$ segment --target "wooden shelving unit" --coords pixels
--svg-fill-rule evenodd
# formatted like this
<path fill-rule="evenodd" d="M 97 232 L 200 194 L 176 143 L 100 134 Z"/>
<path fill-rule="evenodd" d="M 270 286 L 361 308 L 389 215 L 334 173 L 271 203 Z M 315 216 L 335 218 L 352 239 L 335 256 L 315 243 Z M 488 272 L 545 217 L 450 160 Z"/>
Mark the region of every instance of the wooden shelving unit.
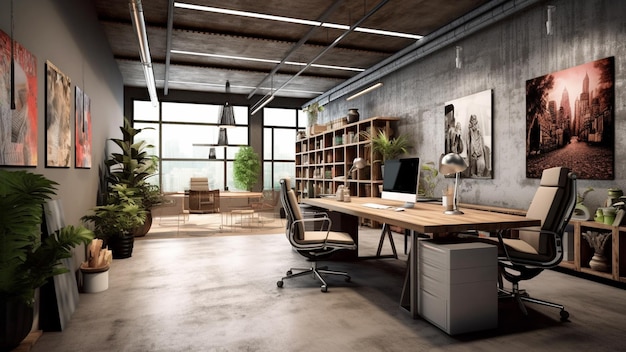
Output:
<path fill-rule="evenodd" d="M 591 221 L 585 221 L 573 220 L 570 222 L 574 228 L 574 261 L 562 261 L 561 266 L 565 268 L 619 282 L 626 283 L 626 256 L 619 257 L 621 252 L 626 253 L 626 226 L 613 226 Z M 611 234 L 610 243 L 606 243 L 605 254 L 611 264 L 610 272 L 603 272 L 591 269 L 588 264 L 594 254 L 594 248 L 584 239 L 582 234 L 588 231 L 592 231 Z"/>
<path fill-rule="evenodd" d="M 378 185 L 382 184 L 382 177 L 380 169 L 379 156 L 372 151 L 372 142 L 363 138 L 361 132 L 368 131 L 375 133 L 379 130 L 384 130 L 388 133 L 395 130 L 394 125 L 398 118 L 390 117 L 374 117 L 331 129 L 296 141 L 296 172 L 295 187 L 302 198 L 317 197 L 324 194 L 334 194 L 339 185 L 344 185 L 346 176 L 351 195 L 356 196 L 379 197 Z M 353 171 L 350 175 L 346 175 L 352 166 L 353 160 L 357 157 L 364 158 L 368 164 L 366 168 Z"/>

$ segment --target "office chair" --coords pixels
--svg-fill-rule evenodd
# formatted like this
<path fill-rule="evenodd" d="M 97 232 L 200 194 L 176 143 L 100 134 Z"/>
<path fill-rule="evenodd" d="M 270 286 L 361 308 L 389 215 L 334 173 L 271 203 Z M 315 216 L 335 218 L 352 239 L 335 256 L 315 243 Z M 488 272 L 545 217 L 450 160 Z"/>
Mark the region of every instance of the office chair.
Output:
<path fill-rule="evenodd" d="M 280 179 L 281 190 L 280 195 L 282 204 L 284 208 L 287 220 L 286 229 L 286 235 L 293 248 L 300 254 L 309 259 L 312 263 L 311 268 L 292 268 L 287 271 L 286 276 L 280 279 L 277 283 L 277 287 L 283 287 L 283 280 L 310 274 L 322 283 L 321 288 L 321 292 L 327 292 L 328 286 L 321 274 L 341 275 L 345 277 L 345 281 L 349 282 L 351 278 L 346 272 L 342 272 L 329 270 L 325 267 L 317 267 L 317 261 L 326 258 L 331 254 L 339 250 L 356 250 L 357 246 L 349 234 L 341 232 L 330 231 L 331 225 L 331 220 L 325 213 L 316 213 L 316 216 L 309 218 L 304 218 L 299 206 L 295 193 L 290 187 L 288 179 Z M 315 230 L 310 231 L 306 229 L 306 223 L 318 223 Z M 295 274 L 294 271 L 300 271 Z"/>
<path fill-rule="evenodd" d="M 543 171 L 539 187 L 528 209 L 526 217 L 542 220 L 542 226 L 533 228 L 509 229 L 498 232 L 498 236 L 484 239 L 497 242 L 499 249 L 499 298 L 514 298 L 522 311 L 527 316 L 527 312 L 524 302 L 529 302 L 559 308 L 561 320 L 565 321 L 569 318 L 569 314 L 562 305 L 530 297 L 525 290 L 519 289 L 519 282 L 523 280 L 529 280 L 540 274 L 544 269 L 556 267 L 563 258 L 563 250 L 562 239 L 563 233 L 573 213 L 576 202 L 576 175 L 567 168 L 561 167 L 554 167 Z M 510 291 L 504 289 L 502 277 L 513 284 Z"/>

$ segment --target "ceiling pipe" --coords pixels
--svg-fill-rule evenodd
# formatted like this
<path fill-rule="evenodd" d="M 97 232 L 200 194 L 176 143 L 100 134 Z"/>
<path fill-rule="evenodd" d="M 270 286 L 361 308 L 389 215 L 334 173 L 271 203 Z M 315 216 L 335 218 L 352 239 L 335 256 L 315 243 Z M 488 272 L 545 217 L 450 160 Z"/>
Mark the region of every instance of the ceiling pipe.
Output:
<path fill-rule="evenodd" d="M 254 95 L 269 78 L 273 76 L 293 53 L 299 48 L 304 45 L 313 34 L 321 26 L 315 26 L 310 29 L 305 36 L 304 36 L 295 44 L 292 47 L 289 51 L 284 57 L 272 70 L 269 74 L 265 76 L 257 86 L 249 93 L 248 98 L 249 99 Z M 336 0 L 330 7 L 325 10 L 325 12 L 316 20 L 322 23 L 336 10 L 343 1 L 344 0 Z"/>
<path fill-rule="evenodd" d="M 286 86 L 292 81 L 300 75 L 312 65 L 316 61 L 324 55 L 331 49 L 335 46 L 344 38 L 349 34 L 363 22 L 371 16 L 389 1 L 387 0 L 383 0 L 380 2 L 366 14 L 349 28 L 349 29 L 337 38 L 327 47 L 315 57 L 304 67 L 298 72 L 285 82 L 281 86 L 275 90 L 274 94 Z"/>
<path fill-rule="evenodd" d="M 529 7 L 542 2 L 542 0 L 501 0 L 492 1 L 465 15 L 419 40 L 413 44 L 377 64 L 342 83 L 304 104 L 306 106 L 316 102 L 322 106 L 375 82 L 396 71 L 479 31 Z"/>
<path fill-rule="evenodd" d="M 147 87 L 151 102 L 154 106 L 158 105 L 158 99 L 156 91 L 156 84 L 153 71 L 146 30 L 141 0 L 129 0 L 129 6 L 131 18 L 135 32 L 136 32 L 139 44 L 139 51 L 141 63 L 146 81 Z"/>
<path fill-rule="evenodd" d="M 164 88 L 164 95 L 168 95 L 169 85 L 169 77 L 171 57 L 172 36 L 173 30 L 173 22 L 174 0 L 169 0 L 168 7 L 168 16 L 166 38 L 166 58 L 165 65 Z"/>

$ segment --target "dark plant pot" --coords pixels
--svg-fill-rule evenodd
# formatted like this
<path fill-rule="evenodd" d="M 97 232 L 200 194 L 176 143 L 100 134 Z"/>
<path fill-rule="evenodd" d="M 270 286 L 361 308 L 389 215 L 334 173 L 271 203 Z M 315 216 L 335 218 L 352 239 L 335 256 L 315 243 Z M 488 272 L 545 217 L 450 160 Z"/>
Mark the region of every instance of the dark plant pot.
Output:
<path fill-rule="evenodd" d="M 16 347 L 27 337 L 31 330 L 33 322 L 33 318 L 34 312 L 33 307 L 29 306 L 20 300 L 15 298 L 9 298 L 0 303 L 0 322 L 1 326 L 0 347 L 0 352 L 11 351 Z"/>
<path fill-rule="evenodd" d="M 131 257 L 132 255 L 134 244 L 134 240 L 135 236 L 132 234 L 128 234 L 130 235 L 119 236 L 109 239 L 109 247 L 112 252 L 112 257 L 115 259 L 122 259 Z"/>
<path fill-rule="evenodd" d="M 146 215 L 146 219 L 143 225 L 137 228 L 133 231 L 133 235 L 136 237 L 142 237 L 146 235 L 149 231 L 151 227 L 153 221 L 153 217 L 151 211 L 148 211 Z"/>

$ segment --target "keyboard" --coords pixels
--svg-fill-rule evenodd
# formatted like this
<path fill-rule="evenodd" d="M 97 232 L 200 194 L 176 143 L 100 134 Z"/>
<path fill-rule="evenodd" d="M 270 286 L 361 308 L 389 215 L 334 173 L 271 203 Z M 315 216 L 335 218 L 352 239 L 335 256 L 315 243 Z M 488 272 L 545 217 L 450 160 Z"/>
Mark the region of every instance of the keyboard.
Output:
<path fill-rule="evenodd" d="M 377 209 L 387 209 L 391 208 L 391 206 L 378 204 L 374 203 L 363 203 L 362 205 L 366 207 Z"/>

